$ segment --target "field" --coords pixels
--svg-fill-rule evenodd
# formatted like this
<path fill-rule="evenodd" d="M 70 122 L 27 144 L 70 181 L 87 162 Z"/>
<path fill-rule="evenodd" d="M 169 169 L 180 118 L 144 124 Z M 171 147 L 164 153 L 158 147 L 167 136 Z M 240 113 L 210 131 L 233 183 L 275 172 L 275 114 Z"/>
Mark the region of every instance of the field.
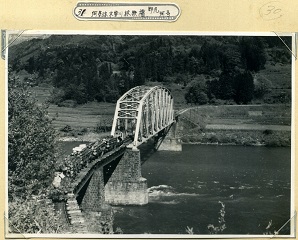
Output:
<path fill-rule="evenodd" d="M 186 111 L 181 115 L 182 129 L 179 134 L 182 138 L 182 142 L 189 143 L 218 144 L 255 145 L 278 146 L 291 146 L 291 106 L 283 104 L 271 105 L 243 105 L 205 106 L 192 108 Z"/>
<path fill-rule="evenodd" d="M 255 75 L 256 78 L 261 78 L 269 80 L 272 84 L 271 92 L 265 95 L 263 100 L 267 103 L 284 103 L 288 102 L 289 104 L 291 97 L 291 65 L 289 64 L 284 65 L 279 63 L 273 65 L 273 63 L 267 63 L 266 68 L 262 70 Z M 255 101 L 256 103 L 259 101 Z"/>
<path fill-rule="evenodd" d="M 280 97 L 291 98 L 291 70 L 290 65 L 275 65 L 267 64 L 266 69 L 260 71 L 256 76 L 258 78 L 268 78 L 272 83 L 271 93 L 267 94 L 267 99 L 270 99 L 269 104 L 260 103 L 256 100 L 250 105 L 226 105 L 230 102 L 224 102 L 218 106 L 207 105 L 203 106 L 197 106 L 187 105 L 185 101 L 184 96 L 186 89 L 179 84 L 169 83 L 164 85 L 171 90 L 174 99 L 174 110 L 191 108 L 191 110 L 186 111 L 183 115 L 196 125 L 220 135 L 220 130 L 228 130 L 234 132 L 243 130 L 247 131 L 251 130 L 260 131 L 270 130 L 275 131 L 284 131 L 289 132 L 291 124 L 291 105 L 287 103 L 281 103 Z M 103 133 L 107 134 L 110 130 L 115 110 L 115 103 L 108 103 L 88 102 L 87 104 L 72 106 L 60 106 L 50 104 L 48 109 L 49 115 L 53 119 L 53 125 L 59 132 L 62 137 L 69 136 L 76 137 L 93 133 Z M 32 88 L 32 92 L 40 104 L 43 103 L 52 95 L 52 86 L 43 84 Z M 152 82 L 153 85 L 160 84 Z M 277 100 L 278 104 L 274 104 Z"/>
<path fill-rule="evenodd" d="M 48 110 L 49 115 L 53 120 L 53 125 L 59 133 L 60 137 L 64 137 L 68 136 L 67 140 L 75 140 L 79 136 L 81 140 L 86 141 L 92 140 L 103 134 L 107 135 L 110 130 L 114 116 L 115 104 L 111 103 L 107 103 L 89 102 L 89 103 L 72 107 L 60 107 L 56 105 L 52 104 L 49 105 Z M 31 91 L 33 95 L 37 100 L 39 104 L 45 103 L 46 101 L 51 95 L 52 88 L 47 85 L 42 85 L 44 86 L 33 87 Z M 84 137 L 83 135 L 88 135 Z M 68 138 L 73 137 L 75 138 Z"/>
<path fill-rule="evenodd" d="M 280 125 L 291 126 L 291 106 L 288 104 L 263 104 L 261 105 L 233 105 L 211 106 L 204 106 L 192 107 L 188 110 L 183 113 L 183 115 L 195 123 L 202 121 L 206 124 L 211 125 L 256 125 Z"/>
<path fill-rule="evenodd" d="M 72 108 L 70 107 L 59 107 L 55 105 L 50 105 L 48 110 L 51 117 L 54 117 L 53 125 L 58 129 L 65 127 L 67 125 L 74 129 L 81 128 L 86 128 L 90 129 L 95 128 L 99 125 L 104 126 L 108 126 L 112 124 L 113 116 L 114 114 L 115 104 L 109 104 L 92 102 Z"/>

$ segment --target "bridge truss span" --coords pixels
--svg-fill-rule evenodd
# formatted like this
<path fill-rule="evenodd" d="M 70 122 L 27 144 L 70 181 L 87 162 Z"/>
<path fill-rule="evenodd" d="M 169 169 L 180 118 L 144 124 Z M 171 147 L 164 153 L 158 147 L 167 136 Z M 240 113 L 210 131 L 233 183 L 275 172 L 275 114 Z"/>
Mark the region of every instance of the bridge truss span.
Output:
<path fill-rule="evenodd" d="M 124 137 L 131 136 L 133 139 L 133 146 L 137 147 L 138 146 L 164 129 L 170 126 L 174 121 L 173 98 L 169 90 L 161 86 L 156 86 L 152 87 L 148 86 L 138 86 L 133 88 L 124 94 L 117 102 L 111 133 L 112 136 L 116 136 L 119 131 L 123 133 Z"/>

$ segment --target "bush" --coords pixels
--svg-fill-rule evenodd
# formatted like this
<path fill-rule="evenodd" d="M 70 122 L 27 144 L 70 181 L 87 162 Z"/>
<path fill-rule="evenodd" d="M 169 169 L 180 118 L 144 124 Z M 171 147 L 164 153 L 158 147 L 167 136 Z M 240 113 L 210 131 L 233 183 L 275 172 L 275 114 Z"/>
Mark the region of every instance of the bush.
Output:
<path fill-rule="evenodd" d="M 66 126 L 60 129 L 60 131 L 65 132 L 67 133 L 72 131 L 73 130 L 70 125 L 66 125 Z"/>
<path fill-rule="evenodd" d="M 273 131 L 268 129 L 267 129 L 263 131 L 264 136 L 265 135 L 269 135 L 273 133 Z"/>
<path fill-rule="evenodd" d="M 38 233 L 65 233 L 68 231 L 68 227 L 60 220 L 59 212 L 54 211 L 54 205 L 49 200 L 35 197 L 35 198 L 29 200 L 19 199 L 14 199 L 9 205 L 9 233 L 27 233 L 31 234 Z"/>
<path fill-rule="evenodd" d="M 9 76 L 8 87 L 8 170 L 10 190 L 9 195 L 11 198 L 13 193 L 22 196 L 31 195 L 31 193 L 37 194 L 51 183 L 54 173 L 54 168 L 56 159 L 55 155 L 56 149 L 55 143 L 56 134 L 54 129 L 51 125 L 51 121 L 47 113 L 46 106 L 37 106 L 36 102 L 28 92 L 27 85 L 14 76 Z"/>
<path fill-rule="evenodd" d="M 76 101 L 74 100 L 64 100 L 66 101 L 58 102 L 57 105 L 59 107 L 63 107 L 74 108 L 78 105 Z"/>
<path fill-rule="evenodd" d="M 270 80 L 263 78 L 255 78 L 254 81 L 254 97 L 258 99 L 260 99 L 264 97 L 264 95 L 270 93 L 272 88 L 272 84 Z"/>
<path fill-rule="evenodd" d="M 225 223 L 225 212 L 226 214 L 225 208 L 225 204 L 223 202 L 219 201 L 218 203 L 221 204 L 221 208 L 219 212 L 218 223 L 217 227 L 212 224 L 209 224 L 207 227 L 211 235 L 212 234 L 219 234 L 223 232 L 227 227 Z"/>
<path fill-rule="evenodd" d="M 278 132 L 277 131 L 267 135 L 264 134 L 264 142 L 266 146 L 277 147 L 284 147 L 291 146 L 291 136 L 290 132 L 286 132 L 282 131 Z"/>
<path fill-rule="evenodd" d="M 187 103 L 204 104 L 205 104 L 208 102 L 208 98 L 206 93 L 206 89 L 205 82 L 204 80 L 194 79 L 189 85 L 187 91 L 185 95 L 185 99 Z"/>
<path fill-rule="evenodd" d="M 218 142 L 219 141 L 217 137 L 218 136 L 212 135 L 211 137 L 210 135 L 209 142 L 214 143 Z"/>
<path fill-rule="evenodd" d="M 65 100 L 65 91 L 62 89 L 58 88 L 54 88 L 51 92 L 51 96 L 49 100 L 50 103 L 58 105 L 59 104 Z"/>

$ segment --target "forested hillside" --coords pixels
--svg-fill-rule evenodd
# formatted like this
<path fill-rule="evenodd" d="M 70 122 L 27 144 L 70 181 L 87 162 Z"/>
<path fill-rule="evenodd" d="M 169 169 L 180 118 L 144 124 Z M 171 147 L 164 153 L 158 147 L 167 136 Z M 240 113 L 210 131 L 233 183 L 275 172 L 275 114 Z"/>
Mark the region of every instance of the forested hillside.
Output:
<path fill-rule="evenodd" d="M 12 71 L 22 73 L 31 85 L 37 85 L 41 83 L 47 83 L 55 87 L 51 98 L 52 103 L 59 104 L 67 100 L 72 100 L 79 104 L 94 101 L 115 102 L 124 92 L 135 86 L 145 84 L 163 84 L 167 86 L 173 86 L 184 97 L 187 103 L 203 104 L 210 103 L 221 103 L 221 101 L 227 101 L 245 104 L 255 99 L 264 102 L 290 102 L 289 90 L 291 86 L 290 70 L 291 54 L 277 37 L 214 36 L 119 36 L 54 35 L 44 39 L 34 39 L 12 46 L 9 50 L 9 65 Z M 275 81 L 274 72 L 279 73 L 280 70 L 283 74 L 280 81 Z M 284 37 L 284 41 L 290 46 L 292 39 Z M 278 93 L 275 89 L 281 89 Z"/>

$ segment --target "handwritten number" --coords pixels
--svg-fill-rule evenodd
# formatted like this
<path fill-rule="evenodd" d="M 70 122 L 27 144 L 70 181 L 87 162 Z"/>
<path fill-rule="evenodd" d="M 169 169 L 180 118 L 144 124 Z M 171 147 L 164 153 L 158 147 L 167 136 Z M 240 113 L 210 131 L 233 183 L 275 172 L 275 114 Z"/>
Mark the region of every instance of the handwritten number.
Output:
<path fill-rule="evenodd" d="M 273 13 L 276 14 L 282 11 L 281 9 L 276 9 L 276 11 L 275 9 Z"/>
<path fill-rule="evenodd" d="M 272 10 L 276 8 L 273 6 L 268 6 L 267 9 L 268 7 L 267 12 L 265 15 L 267 15 L 271 14 Z"/>
<path fill-rule="evenodd" d="M 80 9 L 78 13 L 79 16 L 83 16 L 84 12 L 85 14 L 86 9 Z"/>
<path fill-rule="evenodd" d="M 268 6 L 267 9 L 268 7 L 267 12 L 265 15 L 268 15 L 272 13 L 272 14 L 276 14 L 282 11 L 281 10 L 280 8 L 276 9 L 275 10 L 275 6 Z"/>
<path fill-rule="evenodd" d="M 273 20 L 281 17 L 282 15 L 282 10 L 278 5 L 280 5 L 278 1 L 271 1 L 261 7 L 260 10 L 261 17 L 265 20 Z M 277 4 L 277 7 L 276 5 Z"/>

